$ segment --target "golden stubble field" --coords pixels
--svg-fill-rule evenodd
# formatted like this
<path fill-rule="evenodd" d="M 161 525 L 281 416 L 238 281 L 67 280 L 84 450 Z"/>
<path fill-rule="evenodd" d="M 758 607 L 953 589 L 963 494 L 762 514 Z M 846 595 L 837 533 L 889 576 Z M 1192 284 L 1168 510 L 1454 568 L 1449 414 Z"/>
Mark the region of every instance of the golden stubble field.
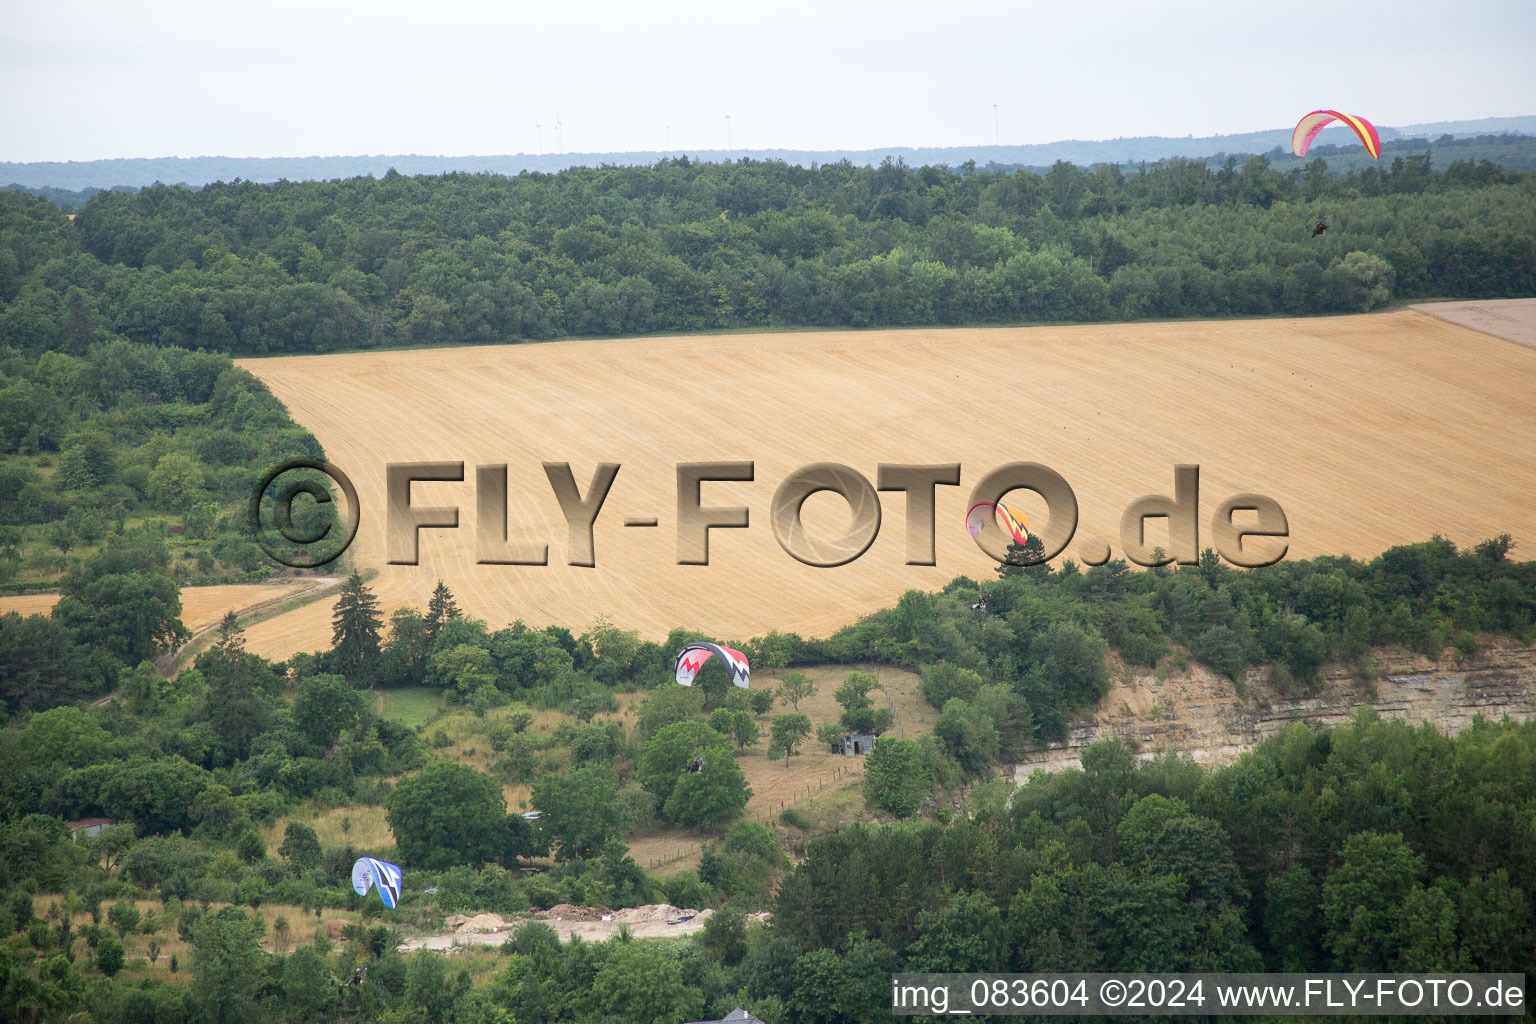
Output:
<path fill-rule="evenodd" d="M 514 619 L 581 629 L 601 616 L 656 639 L 675 626 L 739 640 L 774 629 L 823 636 L 915 588 L 936 589 L 959 574 L 988 575 L 992 566 L 962 528 L 969 489 L 988 471 L 1010 461 L 1038 461 L 1060 472 L 1076 491 L 1082 521 L 1067 558 L 1098 538 L 1120 555 L 1119 516 L 1136 496 L 1172 492 L 1175 463 L 1200 464 L 1202 547 L 1216 506 L 1230 494 L 1253 490 L 1277 499 L 1289 516 L 1292 558 L 1342 552 L 1361 557 L 1439 533 L 1463 545 L 1507 530 L 1528 554 L 1536 539 L 1536 351 L 1407 310 L 1351 317 L 1091 326 L 729 335 L 459 348 L 243 360 L 317 437 L 361 492 L 362 526 L 353 550 L 359 565 L 381 569 L 373 583 L 386 612 L 405 604 L 423 606 L 436 579 L 446 579 L 466 611 L 498 627 Z M 962 463 L 961 486 L 938 488 L 937 566 L 905 565 L 905 498 L 884 493 L 882 529 L 871 549 L 851 564 L 829 569 L 802 566 L 777 545 L 767 515 L 775 489 L 792 469 L 820 461 L 844 462 L 874 481 L 879 463 Z M 423 531 L 419 567 L 385 565 L 385 464 L 429 460 L 465 461 L 465 482 L 416 484 L 416 504 L 459 506 L 460 529 Z M 750 528 L 711 531 L 710 566 L 677 566 L 675 464 L 711 460 L 754 460 L 755 481 L 704 484 L 704 505 L 750 507 Z M 508 464 L 510 537 L 550 544 L 547 567 L 476 565 L 475 464 Z M 598 461 L 623 464 L 595 526 L 596 568 L 569 567 L 565 523 L 540 464 L 567 461 L 584 493 Z M 324 600 L 251 627 L 250 649 L 272 657 L 329 644 L 332 601 Z M 804 506 L 809 528 L 838 533 L 849 518 L 840 498 L 820 493 Z M 658 528 L 625 527 L 627 516 L 656 516 Z M 1045 506 L 1025 494 L 1032 518 Z"/>
<path fill-rule="evenodd" d="M 306 580 L 298 583 L 284 582 L 257 584 L 230 584 L 183 588 L 180 593 L 183 623 L 193 631 L 217 624 L 227 612 L 241 610 L 292 591 L 295 597 L 314 584 Z M 61 595 L 52 592 L 0 596 L 0 614 L 16 611 L 24 615 L 50 613 Z"/>

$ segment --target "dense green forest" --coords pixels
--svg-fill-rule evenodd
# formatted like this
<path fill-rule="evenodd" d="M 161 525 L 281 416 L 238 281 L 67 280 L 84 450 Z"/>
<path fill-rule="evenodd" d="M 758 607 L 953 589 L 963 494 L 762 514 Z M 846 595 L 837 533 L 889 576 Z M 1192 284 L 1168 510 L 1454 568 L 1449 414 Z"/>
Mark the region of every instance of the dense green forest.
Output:
<path fill-rule="evenodd" d="M 272 574 L 273 566 L 249 536 L 244 510 L 261 469 L 293 457 L 324 457 L 317 440 L 290 420 L 286 410 L 257 379 L 219 354 L 137 345 L 119 338 L 94 344 L 78 356 L 56 351 L 0 354 L 0 584 L 12 589 L 53 587 L 113 535 L 148 529 L 176 543 L 172 574 L 178 581 L 206 583 L 261 579 Z"/>
<path fill-rule="evenodd" d="M 1270 686 L 1306 688 L 1326 658 L 1349 660 L 1369 678 L 1371 645 L 1401 645 L 1438 658 L 1472 659 L 1489 633 L 1530 640 L 1536 625 L 1536 566 L 1509 560 L 1507 537 L 1461 552 L 1443 539 L 1392 549 L 1368 563 L 1330 557 L 1237 572 L 1208 554 L 1200 565 L 1132 574 L 1119 562 L 1091 569 L 1003 566 L 976 612 L 977 584 L 960 578 L 939 594 L 917 594 L 821 641 L 774 633 L 743 643 L 759 671 L 784 671 L 781 713 L 708 666 L 689 690 L 671 684 L 670 654 L 690 633 L 655 644 L 603 621 L 581 634 L 466 619 L 441 585 L 427 609 L 397 611 L 386 626 L 364 581 L 352 576 L 337 607 L 333 647 L 276 665 L 246 652 L 232 616 L 213 646 L 170 680 L 139 659 L 175 640 L 175 585 L 162 539 L 148 530 L 117 534 L 71 574 L 58 616 L 0 617 L 9 722 L 0 739 L 0 955 L 0 1010 L 61 1021 L 88 1004 L 97 1020 L 379 1019 L 673 1021 L 748 1004 L 767 1021 L 883 1020 L 887 972 L 910 969 L 1516 969 L 1530 945 L 1536 726 L 1480 725 L 1454 739 L 1369 719 L 1330 733 L 1298 727 L 1215 773 L 1174 757 L 1140 764 L 1113 742 L 1089 750 L 1084 770 L 1032 781 L 1005 808 L 1006 784 L 981 784 L 959 818 L 927 801 L 1060 734 L 1069 712 L 1091 708 L 1108 687 L 1106 654 L 1175 671 L 1192 656 L 1241 680 L 1249 663 L 1266 665 Z M 815 838 L 792 812 L 775 827 L 739 818 L 749 792 L 732 755 L 770 735 L 769 754 L 791 758 L 808 730 L 792 706 L 797 664 L 847 663 L 841 728 L 885 732 L 893 723 L 868 697 L 879 679 L 858 666 L 896 664 L 920 669 L 924 696 L 942 713 L 929 736 L 882 739 L 870 756 L 864 796 L 886 819 Z M 696 941 L 559 945 L 543 924 L 523 928 L 476 982 L 434 953 L 397 954 L 398 928 L 435 926 L 451 910 L 521 911 L 565 902 L 618 907 L 657 901 L 722 908 Z M 436 688 L 469 712 L 470 741 L 496 753 L 489 772 L 434 755 L 450 738 L 378 715 L 368 685 Z M 716 834 L 698 867 L 653 879 L 628 855 L 623 837 L 635 827 L 700 826 Z M 359 899 L 347 885 L 352 859 L 368 852 L 407 864 L 407 896 L 394 912 Z M 315 832 L 295 811 L 383 808 L 391 832 L 367 846 Z M 365 910 L 342 934 L 294 943 L 292 922 L 329 909 Z M 508 812 L 501 783 L 528 782 L 541 822 Z M 162 945 L 190 958 L 191 986 L 152 967 Z M 88 815 L 117 820 L 97 838 L 73 841 L 62 821 Z M 644 694 L 633 730 L 611 717 L 623 692 Z M 746 912 L 773 909 L 773 927 L 747 926 Z M 336 984 L 366 964 L 366 986 Z M 550 856 L 553 868 L 528 874 L 529 859 Z M 111 687 L 115 701 L 80 703 Z"/>
<path fill-rule="evenodd" d="M 149 344 L 243 354 L 315 352 L 383 345 L 501 342 L 566 336 L 778 326 L 883 326 L 1360 311 L 1402 298 L 1515 296 L 1536 293 L 1536 177 L 1469 160 L 1437 166 L 1425 155 L 1335 177 L 1321 158 L 1282 175 L 1261 156 L 1212 168 L 1197 160 L 1170 160 L 1127 174 L 1109 165 L 1088 171 L 1063 163 L 1038 174 L 839 164 L 808 168 L 766 162 L 694 163 L 682 158 L 647 167 L 577 168 L 556 175 L 404 177 L 264 185 L 241 183 L 96 194 L 71 221 L 42 199 L 0 192 L 0 343 L 22 351 L 79 353 L 114 335 Z M 1319 217 L 1332 225 L 1326 235 L 1309 237 Z"/>

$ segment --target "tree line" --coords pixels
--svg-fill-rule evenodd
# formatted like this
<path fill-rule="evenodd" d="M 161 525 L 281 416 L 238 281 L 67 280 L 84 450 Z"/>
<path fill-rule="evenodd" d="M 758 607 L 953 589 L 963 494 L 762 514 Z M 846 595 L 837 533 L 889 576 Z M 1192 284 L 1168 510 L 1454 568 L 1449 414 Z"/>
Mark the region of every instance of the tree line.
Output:
<path fill-rule="evenodd" d="M 678 152 L 634 151 L 603 153 L 455 157 L 406 155 L 264 158 L 209 157 L 13 163 L 0 162 L 0 181 L 13 181 L 2 188 L 39 195 L 69 211 L 84 204 L 96 191 L 130 191 L 159 183 L 198 187 L 213 181 L 305 181 L 383 175 L 391 169 L 413 176 L 458 172 L 515 175 L 521 172 L 554 173 L 572 166 L 646 165 L 683 155 Z M 1043 173 L 1057 160 L 1088 168 L 1107 163 L 1133 172 L 1139 164 L 1181 157 L 1199 159 L 1219 167 L 1234 153 L 1238 159 L 1261 153 L 1282 171 L 1306 161 L 1291 154 L 1289 128 L 1200 138 L 1149 137 L 1095 141 L 1075 140 L 1044 144 L 922 148 L 890 146 L 881 150 L 796 150 L 696 151 L 687 155 L 696 160 L 715 161 L 745 158 L 805 165 L 847 162 L 870 167 L 889 157 L 911 164 Z M 1527 116 L 1409 126 L 1414 135 L 1398 135 L 1395 129 L 1380 127 L 1384 159 L 1432 154 L 1439 160 L 1486 161 L 1511 169 L 1536 170 L 1536 138 L 1531 135 L 1534 120 Z M 1338 171 L 1362 168 L 1372 160 L 1345 127 L 1336 126 L 1313 142 L 1310 155 L 1326 157 Z"/>
<path fill-rule="evenodd" d="M 861 327 L 1356 312 L 1406 298 L 1517 296 L 1536 290 L 1536 176 L 1469 159 L 1435 167 L 1428 153 L 1335 176 L 1322 157 L 1282 173 L 1261 156 L 1218 165 L 1178 158 L 1127 172 L 1110 164 L 1086 170 L 1061 162 L 1044 172 L 834 164 L 805 168 L 767 160 L 700 164 L 681 157 L 648 167 L 572 168 L 556 174 L 406 176 L 263 185 L 246 182 L 96 193 L 71 221 L 43 199 L 0 192 L 0 342 L 22 351 L 83 352 L 117 335 L 144 344 L 241 354 L 304 353 L 394 345 L 495 343 L 569 336 L 783 326 Z M 1317 219 L 1331 223 L 1325 236 L 1309 237 Z"/>

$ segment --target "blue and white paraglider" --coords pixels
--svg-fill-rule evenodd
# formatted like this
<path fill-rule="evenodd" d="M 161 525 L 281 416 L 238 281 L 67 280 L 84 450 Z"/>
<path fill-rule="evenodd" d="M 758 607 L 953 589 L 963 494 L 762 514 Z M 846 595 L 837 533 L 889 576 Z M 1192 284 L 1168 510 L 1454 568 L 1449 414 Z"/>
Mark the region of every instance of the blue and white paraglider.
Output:
<path fill-rule="evenodd" d="M 357 860 L 352 871 L 352 881 L 354 889 L 360 896 L 365 896 L 371 886 L 376 886 L 385 906 L 392 909 L 397 906 L 402 892 L 402 869 L 397 865 L 370 857 L 364 857 Z"/>

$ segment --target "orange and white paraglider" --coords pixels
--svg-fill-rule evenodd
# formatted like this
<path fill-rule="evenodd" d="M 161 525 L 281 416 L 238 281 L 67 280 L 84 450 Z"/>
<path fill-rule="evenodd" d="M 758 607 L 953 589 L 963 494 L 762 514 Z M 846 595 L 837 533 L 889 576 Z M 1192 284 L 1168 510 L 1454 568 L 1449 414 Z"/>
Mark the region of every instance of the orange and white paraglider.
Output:
<path fill-rule="evenodd" d="M 1028 537 L 1027 528 L 1027 519 L 1022 511 L 1006 504 L 982 502 L 971 507 L 968 511 L 966 519 L 966 529 L 972 538 L 978 538 L 987 525 L 988 521 L 994 519 L 1005 528 L 1016 544 L 1024 545 Z"/>
<path fill-rule="evenodd" d="M 1301 118 L 1293 130 L 1292 149 L 1295 156 L 1304 157 L 1313 141 L 1322 129 L 1336 120 L 1342 122 L 1353 130 L 1373 159 L 1380 159 L 1381 145 L 1377 131 L 1369 121 L 1360 117 L 1333 110 L 1315 110 Z"/>

